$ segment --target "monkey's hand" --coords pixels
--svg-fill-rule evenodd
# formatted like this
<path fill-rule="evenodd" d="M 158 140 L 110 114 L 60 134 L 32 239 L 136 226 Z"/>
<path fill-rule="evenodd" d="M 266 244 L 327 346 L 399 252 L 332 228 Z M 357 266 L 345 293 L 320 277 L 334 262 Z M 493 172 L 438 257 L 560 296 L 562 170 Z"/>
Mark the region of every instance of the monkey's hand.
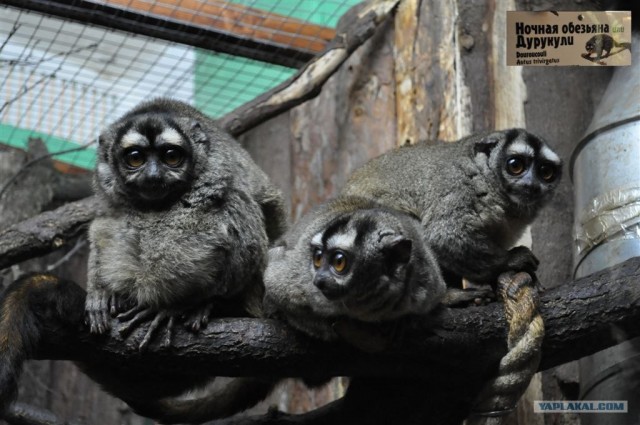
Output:
<path fill-rule="evenodd" d="M 117 329 L 121 335 L 126 336 L 141 323 L 146 321 L 152 317 L 153 319 L 149 326 L 145 335 L 139 345 L 139 349 L 141 352 L 145 351 L 157 332 L 161 327 L 164 322 L 167 322 L 166 327 L 166 333 L 162 345 L 166 347 L 171 344 L 171 336 L 175 318 L 180 313 L 171 310 L 163 309 L 159 310 L 145 305 L 137 305 L 131 309 L 116 316 L 123 324 Z"/>
<path fill-rule="evenodd" d="M 189 330 L 193 332 L 197 332 L 201 329 L 205 328 L 208 324 L 209 318 L 214 307 L 214 302 L 209 302 L 199 307 L 184 314 L 183 314 L 182 318 L 184 322 L 185 327 Z"/>
<path fill-rule="evenodd" d="M 102 334 L 106 332 L 110 329 L 110 318 L 116 314 L 121 307 L 122 302 L 120 297 L 115 294 L 111 294 L 103 289 L 93 289 L 87 295 L 85 306 L 85 323 L 90 326 L 90 332 L 96 334 Z"/>
<path fill-rule="evenodd" d="M 505 266 L 504 271 L 526 272 L 534 276 L 539 264 L 539 260 L 535 256 L 530 249 L 524 246 L 518 246 L 508 250 L 508 258 Z"/>

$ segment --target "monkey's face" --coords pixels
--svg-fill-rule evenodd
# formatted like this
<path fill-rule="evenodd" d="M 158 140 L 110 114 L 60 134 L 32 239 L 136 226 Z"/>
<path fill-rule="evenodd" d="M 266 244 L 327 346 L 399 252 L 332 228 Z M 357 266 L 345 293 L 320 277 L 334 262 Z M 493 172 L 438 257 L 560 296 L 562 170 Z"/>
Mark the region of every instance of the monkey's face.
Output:
<path fill-rule="evenodd" d="M 585 48 L 588 53 L 592 53 L 596 51 L 595 38 L 593 38 L 586 42 Z"/>
<path fill-rule="evenodd" d="M 118 192 L 134 204 L 140 203 L 150 206 L 165 206 L 176 200 L 191 187 L 194 164 L 192 146 L 190 139 L 177 123 L 165 115 L 148 114 L 132 118 L 104 133 L 100 139 L 103 156 L 98 166 L 98 175 L 107 167 L 115 179 L 111 184 L 118 186 Z"/>
<path fill-rule="evenodd" d="M 503 183 L 504 189 L 511 201 L 520 207 L 535 207 L 549 199 L 561 176 L 562 163 L 559 157 L 541 140 L 529 133 L 519 135 L 504 147 L 500 160 L 500 176 Z"/>
<path fill-rule="evenodd" d="M 375 308 L 379 308 L 388 299 L 395 299 L 396 295 L 403 292 L 398 286 L 403 286 L 404 272 L 411 256 L 412 242 L 396 230 L 381 222 L 381 212 L 363 211 L 340 217 L 329 224 L 324 231 L 317 234 L 312 238 L 310 245 L 310 263 L 313 279 L 313 284 L 329 301 L 341 303 L 348 308 L 349 314 L 364 317 L 373 313 Z"/>

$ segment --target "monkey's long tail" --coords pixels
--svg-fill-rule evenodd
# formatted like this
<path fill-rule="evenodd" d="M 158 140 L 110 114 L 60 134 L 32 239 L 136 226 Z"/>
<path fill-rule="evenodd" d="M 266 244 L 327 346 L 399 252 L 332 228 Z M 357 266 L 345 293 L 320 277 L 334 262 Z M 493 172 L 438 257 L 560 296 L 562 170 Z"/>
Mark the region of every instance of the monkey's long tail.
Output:
<path fill-rule="evenodd" d="M 539 365 L 541 354 L 541 347 L 545 332 L 543 320 L 538 311 L 539 299 L 536 289 L 530 276 L 526 273 L 504 273 L 498 279 L 499 291 L 504 303 L 505 316 L 509 325 L 508 342 L 508 353 L 501 359 L 497 376 L 487 383 L 477 398 L 471 415 L 467 420 L 467 425 L 501 425 L 506 415 L 512 411 L 529 384 Z"/>
<path fill-rule="evenodd" d="M 0 296 L 0 414 L 5 411 L 17 396 L 17 390 L 18 380 L 21 374 L 24 360 L 31 357 L 43 335 L 42 317 L 48 312 L 54 311 L 57 317 L 65 317 L 70 323 L 75 320 L 81 320 L 81 317 L 68 317 L 69 304 L 83 303 L 84 295 L 82 289 L 75 285 L 48 274 L 29 274 L 20 278 L 8 286 Z"/>
<path fill-rule="evenodd" d="M 200 423 L 216 419 L 228 417 L 252 407 L 266 398 L 277 384 L 278 380 L 267 378 L 235 378 L 222 388 L 216 390 L 212 390 L 207 394 L 197 399 L 179 399 L 169 398 L 152 401 L 126 401 L 136 413 L 153 419 L 164 424 L 189 423 Z"/>
<path fill-rule="evenodd" d="M 620 43 L 614 40 L 614 46 L 616 47 L 620 47 L 624 49 L 631 49 L 631 43 L 623 42 Z"/>

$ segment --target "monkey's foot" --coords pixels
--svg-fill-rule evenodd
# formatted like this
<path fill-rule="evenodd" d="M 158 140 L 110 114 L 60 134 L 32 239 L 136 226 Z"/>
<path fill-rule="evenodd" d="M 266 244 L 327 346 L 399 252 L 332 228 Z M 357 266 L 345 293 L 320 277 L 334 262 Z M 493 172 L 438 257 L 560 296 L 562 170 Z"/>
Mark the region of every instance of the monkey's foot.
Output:
<path fill-rule="evenodd" d="M 214 303 L 210 302 L 203 305 L 184 314 L 181 319 L 182 319 L 187 329 L 193 332 L 197 332 L 201 329 L 205 328 L 209 322 L 209 318 L 213 309 L 213 304 Z"/>
<path fill-rule="evenodd" d="M 140 323 L 146 322 L 149 318 L 154 317 L 146 333 L 139 345 L 140 352 L 145 351 L 157 332 L 165 321 L 166 323 L 166 330 L 165 337 L 162 343 L 162 347 L 168 347 L 171 343 L 172 332 L 175 316 L 173 312 L 168 310 L 158 310 L 153 308 L 138 305 L 126 312 L 120 314 L 116 317 L 123 323 L 117 331 L 123 336 L 130 334 Z"/>
<path fill-rule="evenodd" d="M 85 304 L 85 324 L 90 327 L 90 333 L 97 334 L 102 334 L 106 332 L 110 329 L 110 312 L 114 311 L 117 302 L 114 294 L 109 295 L 106 290 L 99 289 L 88 292 Z"/>
<path fill-rule="evenodd" d="M 448 307 L 466 307 L 470 305 L 484 305 L 496 299 L 495 294 L 491 287 L 487 286 L 485 287 L 479 287 L 466 289 L 448 288 L 441 303 L 442 304 Z"/>

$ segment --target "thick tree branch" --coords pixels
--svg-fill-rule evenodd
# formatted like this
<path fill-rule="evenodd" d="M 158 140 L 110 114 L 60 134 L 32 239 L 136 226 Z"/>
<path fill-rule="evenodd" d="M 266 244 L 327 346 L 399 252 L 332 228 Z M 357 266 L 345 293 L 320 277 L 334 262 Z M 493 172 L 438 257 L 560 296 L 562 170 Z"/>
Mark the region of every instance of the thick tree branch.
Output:
<path fill-rule="evenodd" d="M 138 329 L 125 340 L 113 329 L 109 338 L 90 336 L 83 322 L 84 291 L 72 282 L 58 285 L 39 285 L 40 295 L 29 297 L 29 311 L 37 312 L 42 337 L 37 345 L 34 357 L 40 359 L 67 359 L 76 361 L 109 390 L 111 382 L 132 382 L 132 392 L 162 382 L 187 386 L 206 380 L 206 376 L 266 376 L 277 377 L 300 376 L 315 378 L 344 375 L 355 377 L 345 398 L 302 417 L 279 414 L 256 418 L 236 419 L 221 423 L 246 424 L 320 423 L 329 420 L 341 421 L 353 414 L 369 409 L 356 423 L 392 423 L 399 413 L 408 421 L 438 418 L 434 423 L 454 423 L 464 417 L 482 384 L 494 371 L 499 360 L 506 352 L 506 325 L 501 305 L 496 302 L 488 306 L 459 309 L 442 309 L 429 318 L 415 318 L 398 327 L 397 343 L 384 352 L 374 354 L 362 352 L 343 344 L 327 344 L 309 339 L 277 321 L 242 318 L 226 318 L 213 321 L 197 336 L 177 327 L 170 347 L 152 344 L 148 351 L 141 355 L 136 347 L 146 331 L 146 325 Z M 636 283 L 640 277 L 640 258 L 635 258 L 602 272 L 558 287 L 542 295 L 540 309 L 546 325 L 541 369 L 549 368 L 593 353 L 640 334 L 640 287 Z M 165 397 L 168 393 L 156 392 L 154 396 Z M 56 308 L 51 307 L 52 299 L 56 300 Z M 381 404 L 380 410 L 369 406 Z M 117 329 L 116 319 L 111 324 Z"/>
<path fill-rule="evenodd" d="M 61 247 L 85 230 L 89 223 L 100 210 L 99 202 L 93 197 L 85 199 L 64 205 L 56 210 L 48 211 L 0 231 L 0 270 L 22 261 L 49 253 Z"/>
<path fill-rule="evenodd" d="M 84 292 L 78 288 L 73 298 L 68 300 L 60 317 L 48 317 L 47 324 L 53 331 L 47 334 L 38 351 L 38 358 L 64 359 L 85 361 L 98 354 L 106 361 L 115 365 L 125 360 L 138 370 L 154 372 L 160 363 L 165 370 L 179 370 L 188 365 L 194 375 L 248 376 L 269 374 L 275 376 L 326 376 L 415 377 L 430 379 L 442 375 L 442 369 L 433 367 L 433 361 L 444 365 L 463 364 L 471 371 L 485 370 L 500 359 L 506 351 L 504 315 L 500 303 L 493 303 L 488 306 L 459 309 L 442 309 L 429 319 L 412 319 L 403 329 L 402 342 L 383 353 L 367 354 L 340 344 L 325 344 L 311 340 L 277 321 L 242 318 L 225 318 L 212 321 L 197 337 L 179 327 L 174 334 L 171 347 L 152 346 L 144 356 L 139 355 L 136 347 L 146 332 L 145 325 L 138 329 L 125 341 L 114 329 L 110 338 L 97 338 L 90 335 L 81 323 L 69 323 L 82 317 Z M 620 265 L 553 289 L 541 295 L 541 311 L 547 330 L 544 342 L 541 369 L 546 369 L 598 351 L 640 334 L 640 286 L 636 284 L 640 277 L 640 258 L 634 258 Z M 114 318 L 113 327 L 119 324 Z"/>

